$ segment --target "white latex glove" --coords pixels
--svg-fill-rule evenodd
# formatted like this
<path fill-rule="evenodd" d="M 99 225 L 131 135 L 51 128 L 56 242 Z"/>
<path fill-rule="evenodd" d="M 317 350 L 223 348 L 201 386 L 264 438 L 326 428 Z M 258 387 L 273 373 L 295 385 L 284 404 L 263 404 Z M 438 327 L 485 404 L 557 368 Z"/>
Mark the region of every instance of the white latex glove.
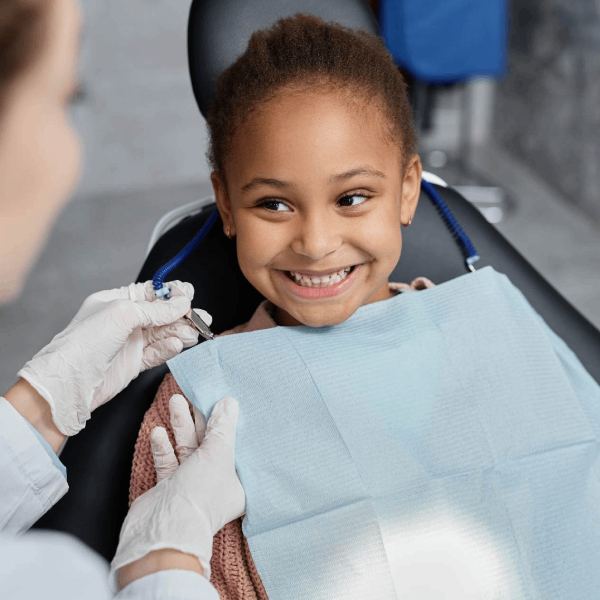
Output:
<path fill-rule="evenodd" d="M 194 292 L 192 284 L 175 281 L 167 284 L 172 291 L 170 300 L 156 299 L 151 281 L 116 289 L 98 292 L 88 297 L 70 324 L 19 371 L 18 375 L 29 382 L 49 404 L 56 427 L 65 435 L 75 435 L 83 428 L 92 411 L 112 398 L 144 370 L 162 364 L 179 353 L 183 348 L 197 344 L 198 332 L 181 318 L 188 312 Z"/>
<path fill-rule="evenodd" d="M 152 430 L 150 441 L 157 477 L 157 483 L 171 476 L 182 463 L 199 447 L 203 440 L 206 432 L 206 419 L 202 413 L 193 405 L 194 421 L 190 415 L 188 402 L 181 394 L 174 394 L 169 401 L 170 419 L 176 443 L 175 452 L 164 427 L 156 427 Z"/>
<path fill-rule="evenodd" d="M 116 591 L 116 572 L 122 567 L 140 559 L 152 551 L 170 548 L 196 556 L 203 568 L 205 577 L 209 579 L 213 537 L 223 526 L 245 513 L 245 495 L 235 469 L 234 457 L 236 428 L 240 407 L 235 399 L 227 397 L 220 400 L 214 407 L 200 446 L 189 454 L 170 476 L 164 478 L 154 487 L 136 499 L 132 505 L 122 527 L 117 552 L 111 564 L 110 584 Z M 186 438 L 193 446 L 192 433 L 197 436 L 185 399 L 181 398 L 186 404 L 184 412 L 175 406 L 174 413 L 186 421 L 185 425 L 177 424 L 179 440 L 177 445 Z M 185 455 L 189 450 L 186 445 L 183 449 Z"/>

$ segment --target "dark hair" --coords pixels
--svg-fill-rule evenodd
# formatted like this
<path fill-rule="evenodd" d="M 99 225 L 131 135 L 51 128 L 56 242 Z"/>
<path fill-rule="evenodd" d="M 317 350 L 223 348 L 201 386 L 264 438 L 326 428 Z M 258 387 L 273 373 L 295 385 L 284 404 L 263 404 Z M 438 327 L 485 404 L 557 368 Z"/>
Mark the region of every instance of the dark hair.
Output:
<path fill-rule="evenodd" d="M 214 99 L 207 117 L 210 143 L 207 158 L 211 168 L 225 178 L 224 167 L 236 130 L 259 105 L 275 97 L 284 89 L 305 89 L 315 86 L 347 93 L 348 99 L 377 106 L 387 119 L 389 139 L 402 150 L 405 163 L 416 150 L 417 139 L 405 81 L 383 43 L 377 36 L 362 29 L 355 30 L 333 23 L 328 23 L 314 16 L 299 13 L 293 16 L 280 19 L 271 28 L 254 32 L 249 41 L 246 51 L 217 79 Z"/>
<path fill-rule="evenodd" d="M 45 29 L 47 17 L 51 3 L 47 0 L 1 0 L 0 5 L 0 106 L 3 106 L 10 88 L 14 82 L 37 58 L 42 49 L 45 38 Z"/>

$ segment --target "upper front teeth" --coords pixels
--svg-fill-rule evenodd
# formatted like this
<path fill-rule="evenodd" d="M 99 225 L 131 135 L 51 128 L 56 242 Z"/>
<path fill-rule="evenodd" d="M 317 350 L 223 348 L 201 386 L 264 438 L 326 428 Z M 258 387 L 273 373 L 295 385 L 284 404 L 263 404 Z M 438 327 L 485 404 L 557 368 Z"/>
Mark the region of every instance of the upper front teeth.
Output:
<path fill-rule="evenodd" d="M 337 283 L 346 277 L 350 271 L 351 267 L 325 276 L 317 277 L 312 277 L 304 276 L 294 272 L 289 271 L 291 275 L 299 285 L 303 285 L 309 287 L 323 287 Z"/>

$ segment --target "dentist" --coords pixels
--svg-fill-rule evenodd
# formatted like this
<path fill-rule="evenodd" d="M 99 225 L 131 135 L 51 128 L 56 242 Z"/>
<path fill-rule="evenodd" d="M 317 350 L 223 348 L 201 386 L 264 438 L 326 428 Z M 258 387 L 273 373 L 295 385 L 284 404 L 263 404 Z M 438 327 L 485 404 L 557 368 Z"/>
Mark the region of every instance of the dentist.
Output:
<path fill-rule="evenodd" d="M 171 281 L 172 300 L 156 302 L 150 282 L 99 292 L 87 298 L 70 324 L 18 372 L 15 383 L 0 399 L 0 588 L 5 598 L 75 598 L 104 599 L 113 596 L 107 585 L 108 564 L 74 538 L 49 531 L 22 534 L 68 491 L 66 471 L 56 454 L 66 439 L 83 429 L 92 412 L 127 386 L 141 371 L 161 364 L 197 342 L 198 334 L 181 318 L 189 311 L 194 291 L 190 284 Z M 76 0 L 3 0 L 0 4 L 0 304 L 15 301 L 57 215 L 73 191 L 78 177 L 81 151 L 77 135 L 69 121 L 69 104 L 77 89 L 77 64 L 81 17 Z M 121 588 L 117 598 L 192 599 L 219 599 L 209 580 L 213 533 L 245 511 L 245 497 L 234 467 L 234 448 L 238 409 L 237 401 L 225 398 L 217 404 L 207 425 L 197 413 L 194 424 L 183 399 L 174 397 L 170 411 L 188 451 L 177 460 L 164 432 L 155 431 L 152 438 L 157 470 L 163 469 L 158 485 L 134 502 L 123 527 L 113 573 L 113 592 Z"/>

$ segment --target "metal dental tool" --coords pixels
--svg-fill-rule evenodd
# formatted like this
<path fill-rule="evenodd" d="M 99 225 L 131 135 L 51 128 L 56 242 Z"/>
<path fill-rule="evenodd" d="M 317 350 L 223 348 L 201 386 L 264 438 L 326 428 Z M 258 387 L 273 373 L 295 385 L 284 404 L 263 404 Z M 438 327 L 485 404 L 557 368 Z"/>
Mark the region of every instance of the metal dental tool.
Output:
<path fill-rule="evenodd" d="M 211 331 L 209 327 L 192 308 L 184 317 L 200 334 L 204 339 L 209 340 L 214 339 L 214 335 Z"/>

